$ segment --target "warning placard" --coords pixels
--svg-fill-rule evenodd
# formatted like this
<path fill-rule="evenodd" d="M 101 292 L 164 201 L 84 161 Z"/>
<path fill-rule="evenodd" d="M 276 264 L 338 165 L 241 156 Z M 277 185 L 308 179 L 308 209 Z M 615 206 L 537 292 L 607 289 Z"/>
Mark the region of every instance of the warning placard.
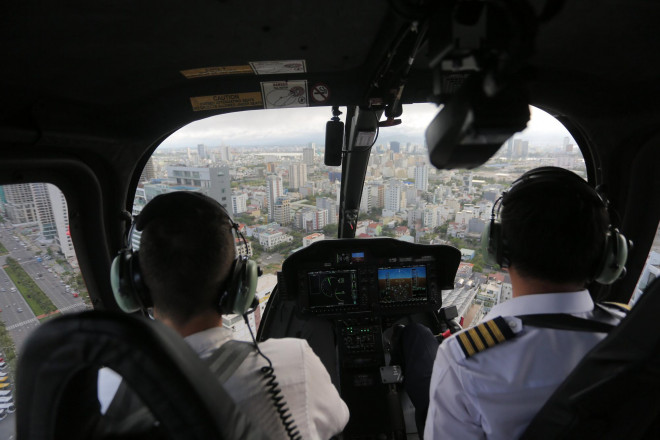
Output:
<path fill-rule="evenodd" d="M 179 71 L 182 75 L 189 79 L 204 77 L 231 75 L 237 75 L 254 74 L 254 72 L 249 65 L 242 65 L 238 66 L 226 66 L 210 67 L 186 70 Z"/>
<path fill-rule="evenodd" d="M 298 81 L 288 81 L 262 82 L 261 85 L 264 104 L 265 108 L 283 108 L 304 107 L 308 107 L 308 92 L 306 79 Z"/>
<path fill-rule="evenodd" d="M 190 98 L 193 111 L 201 111 L 228 108 L 251 107 L 259 107 L 263 106 L 262 95 L 258 92 L 250 92 L 246 93 L 243 93 L 216 95 L 197 97 L 192 97 Z"/>
<path fill-rule="evenodd" d="M 305 60 L 280 60 L 278 61 L 254 61 L 249 63 L 252 68 L 257 75 L 286 74 L 306 73 L 306 65 Z"/>

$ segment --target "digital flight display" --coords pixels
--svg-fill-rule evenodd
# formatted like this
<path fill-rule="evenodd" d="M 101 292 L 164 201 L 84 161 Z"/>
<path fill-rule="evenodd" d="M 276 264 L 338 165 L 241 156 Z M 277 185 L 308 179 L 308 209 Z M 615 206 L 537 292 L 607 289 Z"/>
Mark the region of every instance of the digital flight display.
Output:
<path fill-rule="evenodd" d="M 358 292 L 357 281 L 357 270 L 333 270 L 331 271 L 317 271 L 308 273 L 309 287 L 309 306 L 312 308 L 316 307 L 339 306 L 348 306 L 357 305 Z"/>
<path fill-rule="evenodd" d="M 425 301 L 428 299 L 427 288 L 426 266 L 423 265 L 419 266 L 390 268 L 378 268 L 378 288 L 381 303 L 392 303 L 414 301 Z"/>

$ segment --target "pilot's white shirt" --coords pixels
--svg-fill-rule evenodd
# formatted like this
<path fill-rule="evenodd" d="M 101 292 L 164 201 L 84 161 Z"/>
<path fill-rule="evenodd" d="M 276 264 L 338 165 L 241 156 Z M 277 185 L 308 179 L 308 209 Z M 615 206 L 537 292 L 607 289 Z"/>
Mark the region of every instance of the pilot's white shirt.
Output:
<path fill-rule="evenodd" d="M 584 290 L 577 292 L 528 295 L 511 299 L 494 307 L 482 321 L 487 321 L 498 316 L 504 317 L 517 335 L 512 339 L 466 358 L 456 337 L 449 338 L 440 345 L 436 357 L 430 385 L 430 402 L 424 434 L 426 440 L 435 438 L 458 439 L 510 439 L 519 438 L 533 418 L 554 391 L 589 350 L 607 335 L 603 333 L 568 331 L 531 327 L 523 327 L 520 320 L 511 317 L 531 314 L 564 313 L 586 318 L 593 318 L 594 304 L 588 292 Z M 614 316 L 604 321 L 615 325 L 619 320 Z"/>
<path fill-rule="evenodd" d="M 325 440 L 342 432 L 349 419 L 349 410 L 337 392 L 324 365 L 305 340 L 292 338 L 270 339 L 259 343 L 259 348 L 272 362 L 276 378 L 294 421 L 303 439 Z M 288 439 L 285 431 L 264 386 L 263 375 L 259 371 L 262 366 L 268 366 L 267 362 L 255 352 L 247 356 L 245 360 L 223 386 L 246 416 L 256 425 L 261 427 L 269 438 Z M 186 342 L 203 358 L 209 357 L 214 351 L 232 338 L 232 333 L 228 328 L 217 327 L 193 334 L 185 338 Z M 99 371 L 99 396 L 102 414 L 107 409 L 121 381 L 121 377 L 108 368 Z"/>
<path fill-rule="evenodd" d="M 332 382 L 326 369 L 318 357 L 304 339 L 285 338 L 281 339 L 270 339 L 259 343 L 259 348 L 272 362 L 275 374 L 289 409 L 303 439 L 327 439 L 342 432 L 349 419 L 349 411 Z M 249 355 L 225 384 L 224 387 L 242 411 L 271 438 L 288 438 L 276 413 L 269 394 L 265 391 L 263 376 L 258 370 L 263 366 L 267 366 L 267 362 L 255 352 Z M 203 358 L 210 356 L 216 349 L 232 338 L 232 333 L 229 329 L 217 327 L 185 337 L 186 342 Z"/>

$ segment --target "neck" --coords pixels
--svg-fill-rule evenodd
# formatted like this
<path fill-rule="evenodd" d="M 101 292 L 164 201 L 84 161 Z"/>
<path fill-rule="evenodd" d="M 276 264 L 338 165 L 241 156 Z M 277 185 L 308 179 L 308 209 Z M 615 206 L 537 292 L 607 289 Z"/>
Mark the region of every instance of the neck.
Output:
<path fill-rule="evenodd" d="M 519 273 L 512 265 L 508 270 L 511 279 L 512 287 L 512 296 L 515 297 L 534 294 L 571 292 L 584 290 L 584 284 L 572 282 L 561 283 L 524 276 Z"/>
<path fill-rule="evenodd" d="M 185 321 L 179 322 L 178 320 L 174 320 L 170 317 L 159 312 L 159 310 L 154 307 L 154 317 L 179 333 L 182 337 L 186 337 L 192 334 L 209 329 L 222 326 L 222 315 L 221 315 L 214 311 L 207 311 L 196 315 Z"/>

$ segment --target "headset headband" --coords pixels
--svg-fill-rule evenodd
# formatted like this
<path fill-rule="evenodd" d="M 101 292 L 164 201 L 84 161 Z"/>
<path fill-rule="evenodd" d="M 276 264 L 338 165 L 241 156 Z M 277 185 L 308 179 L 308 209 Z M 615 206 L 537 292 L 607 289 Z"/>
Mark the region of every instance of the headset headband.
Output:
<path fill-rule="evenodd" d="M 607 209 L 608 205 L 606 198 L 602 195 L 586 181 L 573 172 L 559 167 L 546 166 L 534 169 L 527 172 L 513 182 L 511 188 L 503 194 L 501 204 L 503 204 L 516 198 L 523 193 L 529 191 L 533 188 L 536 190 L 544 185 L 551 186 L 555 188 L 559 185 L 563 184 L 565 188 L 578 191 L 586 199 Z"/>

